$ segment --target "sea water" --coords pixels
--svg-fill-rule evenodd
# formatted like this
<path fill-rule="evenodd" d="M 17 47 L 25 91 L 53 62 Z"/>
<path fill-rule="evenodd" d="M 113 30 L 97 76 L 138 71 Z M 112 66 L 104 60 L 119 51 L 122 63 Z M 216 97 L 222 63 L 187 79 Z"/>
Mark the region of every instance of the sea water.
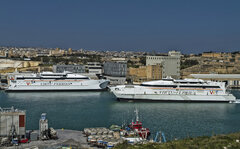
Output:
<path fill-rule="evenodd" d="M 4 108 L 13 106 L 18 109 L 26 110 L 26 117 L 27 115 L 26 125 L 27 129 L 38 129 L 41 113 L 47 113 L 47 118 L 49 121 L 49 126 L 58 129 L 65 129 L 82 130 L 87 127 L 108 127 L 114 124 L 120 125 L 129 123 L 133 120 L 135 120 L 135 115 L 134 110 L 137 108 L 139 112 L 140 121 L 143 121 L 143 126 L 149 128 L 152 133 L 152 138 L 157 131 L 163 131 L 168 139 L 182 138 L 217 134 L 228 133 L 240 131 L 240 104 L 220 103 L 157 103 L 121 102 L 117 101 L 113 94 L 107 91 L 101 92 L 35 92 L 7 93 L 3 91 L 0 91 L 0 107 Z M 240 90 L 232 90 L 231 92 L 240 100 Z"/>

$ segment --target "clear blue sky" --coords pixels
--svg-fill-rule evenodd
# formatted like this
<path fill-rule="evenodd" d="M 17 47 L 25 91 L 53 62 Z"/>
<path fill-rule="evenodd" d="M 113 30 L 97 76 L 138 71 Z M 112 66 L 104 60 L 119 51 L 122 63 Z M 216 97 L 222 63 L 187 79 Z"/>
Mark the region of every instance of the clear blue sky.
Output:
<path fill-rule="evenodd" d="M 117 0 L 37 0 L 0 0 L 0 46 L 23 46 L 46 47 L 56 47 L 80 49 L 81 48 L 92 50 L 136 50 L 141 49 L 147 51 L 152 51 L 165 52 L 173 49 L 182 51 L 184 53 L 199 53 L 203 51 L 223 51 L 227 52 L 240 50 L 240 0 Z"/>

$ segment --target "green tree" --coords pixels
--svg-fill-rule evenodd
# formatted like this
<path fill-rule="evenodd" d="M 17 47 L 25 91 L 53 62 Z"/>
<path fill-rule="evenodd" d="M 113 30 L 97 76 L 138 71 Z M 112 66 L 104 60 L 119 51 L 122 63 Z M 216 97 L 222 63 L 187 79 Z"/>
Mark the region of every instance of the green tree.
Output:
<path fill-rule="evenodd" d="M 141 64 L 146 65 L 146 57 L 144 56 L 145 57 L 140 57 L 140 63 L 143 63 Z"/>

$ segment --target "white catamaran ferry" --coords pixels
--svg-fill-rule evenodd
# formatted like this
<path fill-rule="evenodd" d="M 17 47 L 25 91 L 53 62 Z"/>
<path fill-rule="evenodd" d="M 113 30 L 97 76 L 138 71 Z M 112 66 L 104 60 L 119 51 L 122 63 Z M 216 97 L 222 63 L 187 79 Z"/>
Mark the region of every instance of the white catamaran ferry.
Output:
<path fill-rule="evenodd" d="M 24 75 L 22 74 L 10 75 L 9 81 L 9 85 L 6 91 L 73 91 L 92 90 L 102 90 L 106 89 L 110 81 L 106 80 L 93 80 L 88 77 L 68 72 L 61 73 L 43 72 L 44 73 L 30 74 Z"/>
<path fill-rule="evenodd" d="M 143 82 L 141 85 L 121 85 L 114 87 L 110 88 L 114 95 L 116 96 L 118 100 L 126 100 L 147 101 L 164 101 L 187 102 L 236 102 L 236 97 L 226 91 L 225 82 L 221 82 L 205 81 L 198 79 L 193 79 L 175 80 L 170 78 L 156 81 Z"/>

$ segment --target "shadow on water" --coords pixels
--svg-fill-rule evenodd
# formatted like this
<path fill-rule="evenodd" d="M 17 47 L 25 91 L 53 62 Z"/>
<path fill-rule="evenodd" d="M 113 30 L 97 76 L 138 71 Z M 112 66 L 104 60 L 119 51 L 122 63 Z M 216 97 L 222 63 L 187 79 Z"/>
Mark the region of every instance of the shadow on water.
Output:
<path fill-rule="evenodd" d="M 18 92 L 14 93 L 15 92 L 9 92 L 11 93 L 6 93 L 6 94 L 11 101 L 11 99 L 15 100 L 24 101 L 22 102 L 29 100 L 33 101 L 44 100 L 61 100 L 84 99 L 90 99 L 92 97 L 94 98 L 100 96 L 101 92 L 25 92 L 27 93 L 22 92 Z"/>

